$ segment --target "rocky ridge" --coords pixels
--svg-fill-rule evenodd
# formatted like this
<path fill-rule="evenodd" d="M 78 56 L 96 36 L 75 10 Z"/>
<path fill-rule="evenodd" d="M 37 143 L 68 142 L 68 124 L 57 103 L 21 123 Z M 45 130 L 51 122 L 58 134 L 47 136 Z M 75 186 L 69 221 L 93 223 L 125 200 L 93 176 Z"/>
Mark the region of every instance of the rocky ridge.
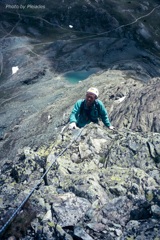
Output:
<path fill-rule="evenodd" d="M 40 187 L 32 196 L 29 201 L 31 206 L 23 209 L 21 218 L 28 219 L 32 226 L 27 229 L 28 224 L 19 226 L 16 219 L 6 233 L 6 237 L 13 235 L 22 239 L 79 239 L 85 240 L 98 239 L 158 239 L 160 236 L 160 227 L 159 223 L 160 215 L 160 191 L 159 187 L 160 181 L 159 173 L 160 169 L 160 139 L 158 133 L 137 133 L 120 127 L 118 131 L 112 132 L 101 126 L 90 124 L 82 130 L 64 130 L 58 137 L 49 151 L 49 155 L 45 158 L 42 155 L 42 149 L 37 151 L 27 147 L 18 152 L 17 156 L 12 165 L 6 162 L 3 165 L 1 169 L 1 181 L 3 181 L 3 187 L 1 187 L 1 211 L 2 215 L 6 216 L 7 212 L 15 209 L 37 182 L 45 170 L 53 163 L 53 167 L 48 173 Z M 70 147 L 63 155 L 56 159 L 56 157 L 74 138 L 75 140 Z M 30 208 L 34 209 L 33 216 L 28 216 Z M 1 226 L 4 219 L 1 218 Z M 15 226 L 19 227 L 17 232 Z M 80 136 L 78 131 L 82 131 Z M 22 235 L 27 234 L 26 238 Z"/>
<path fill-rule="evenodd" d="M 109 113 L 113 125 L 117 126 L 123 126 L 138 131 L 149 131 L 158 132 L 160 127 L 159 125 L 160 111 L 158 101 L 159 103 L 159 78 L 156 78 L 148 82 L 148 84 L 137 81 L 129 77 L 127 71 L 108 70 L 108 71 L 102 71 L 77 85 L 67 85 L 64 80 L 58 81 L 58 78 L 48 80 L 48 85 L 44 87 L 43 78 L 41 79 L 42 83 L 37 83 L 27 86 L 28 91 L 26 91 L 26 86 L 22 88 L 17 86 L 18 94 L 20 96 L 14 97 L 15 91 L 9 101 L 2 102 L 1 107 L 1 139 L 0 143 L 1 147 L 1 158 L 6 158 L 6 153 L 8 160 L 13 161 L 11 160 L 16 154 L 18 149 L 27 146 L 33 147 L 50 144 L 61 129 L 61 126 L 66 124 L 71 110 L 75 101 L 79 98 L 83 98 L 87 89 L 92 85 L 94 85 L 98 87 L 101 93 L 100 98 L 104 103 Z M 35 84 L 36 84 L 39 93 L 34 92 Z M 145 95 L 145 88 L 150 93 Z M 142 95 L 144 95 L 144 101 L 142 101 Z M 56 85 L 52 86 L 54 82 Z"/>
<path fill-rule="evenodd" d="M 139 6 L 139 2 L 127 2 L 126 4 L 119 1 L 96 1 L 77 1 L 74 3 L 71 1 L 63 1 L 59 5 L 59 1 L 55 1 L 53 6 L 50 1 L 46 1 L 46 8 L 40 11 L 33 9 L 16 10 L 6 8 L 7 1 L 1 1 L 0 10 L 2 14 L 0 37 L 0 47 L 1 51 L 0 58 L 1 77 L 0 88 L 0 114 L 1 118 L 0 127 L 0 158 L 6 158 L 6 153 L 9 160 L 16 154 L 18 148 L 22 148 L 27 145 L 31 147 L 46 144 L 53 139 L 55 134 L 59 131 L 58 127 L 63 124 L 59 121 L 59 116 L 63 116 L 64 123 L 75 101 L 84 96 L 85 90 L 92 84 L 97 85 L 100 89 L 104 96 L 107 108 L 110 112 L 110 105 L 114 100 L 114 96 L 116 90 L 117 95 L 124 97 L 130 87 L 134 88 L 132 95 L 132 102 L 140 100 L 133 98 L 134 91 L 141 85 L 139 81 L 136 89 L 129 81 L 121 94 L 116 88 L 116 84 L 120 84 L 128 79 L 132 79 L 150 83 L 151 79 L 160 75 L 159 68 L 158 44 L 159 27 L 155 33 L 155 21 L 158 27 L 158 12 L 159 6 L 157 1 L 142 2 Z M 159 131 L 159 108 L 156 109 L 156 116 L 147 109 L 147 115 L 142 120 L 138 111 L 136 121 L 128 118 L 125 112 L 125 104 L 123 109 L 117 110 L 117 116 L 115 116 L 116 112 L 111 113 L 112 120 L 116 125 L 123 124 L 132 128 L 144 129 L 146 131 L 152 128 L 152 131 Z M 68 71 L 87 70 L 97 68 L 97 74 L 91 80 L 87 81 L 76 87 L 67 82 L 64 75 Z M 155 87 L 157 94 L 154 105 L 149 107 L 157 106 L 158 88 L 158 79 Z M 18 66 L 19 70 L 16 74 L 12 74 L 12 66 Z M 15 0 L 14 5 L 26 4 L 26 1 L 21 1 Z M 122 25 L 129 24 L 136 19 L 140 19 L 134 24 L 121 28 Z M 34 4 L 42 4 L 41 1 L 34 1 Z M 73 24 L 73 29 L 69 29 L 69 24 Z M 133 116 L 134 104 L 130 112 Z M 144 38 L 148 35 L 152 35 L 152 38 Z M 107 89 L 103 92 L 103 83 Z M 125 114 L 124 122 L 121 117 Z M 93 16 L 97 16 L 93 23 Z M 106 35 L 100 34 L 107 31 Z M 111 81 L 116 83 L 112 86 Z M 119 115 L 120 110 L 124 113 Z M 141 33 L 146 33 L 143 37 Z M 157 41 L 157 45 L 152 41 Z M 120 121 L 116 122 L 117 117 Z M 38 127 L 41 123 L 41 129 Z M 108 87 L 112 89 L 107 90 Z"/>
<path fill-rule="evenodd" d="M 100 98 L 107 108 L 113 124 L 118 127 L 116 131 L 109 131 L 100 124 L 100 126 L 92 124 L 86 127 L 82 132 L 81 136 L 56 163 L 44 179 L 40 189 L 35 192 L 21 213 L 6 232 L 5 239 L 13 236 L 24 239 L 90 239 L 132 239 L 137 238 L 154 239 L 159 237 L 159 188 L 160 180 L 159 175 L 160 153 L 159 121 L 153 129 L 154 116 L 159 117 L 159 109 L 157 104 L 159 97 L 159 79 L 155 78 L 146 84 L 128 77 L 127 72 L 108 70 L 95 75 L 75 86 L 69 86 L 65 88 L 65 98 L 56 101 L 57 110 L 54 104 L 49 106 L 44 110 L 33 115 L 13 129 L 10 134 L 0 140 L 8 152 L 7 158 L 2 158 L 1 163 L 1 217 L 1 226 L 26 196 L 39 180 L 49 165 L 66 146 L 77 133 L 69 131 L 62 132 L 63 127 L 66 123 L 72 107 L 72 103 L 82 96 L 85 89 L 92 85 L 98 86 L 100 93 Z M 27 141 L 37 139 L 37 132 L 41 127 L 42 137 L 46 136 L 48 142 L 38 146 L 34 144 L 24 147 L 19 140 L 24 133 L 28 135 Z M 55 112 L 59 109 L 64 113 L 63 119 L 56 121 Z M 12 144 L 10 151 L 8 143 L 11 139 L 16 140 L 14 152 Z M 136 127 L 131 123 L 135 121 L 134 115 L 136 111 L 138 107 Z M 53 127 L 57 127 L 55 136 L 52 131 Z M 22 219 L 26 219 L 25 224 L 20 224 Z M 2 149 L 5 157 L 5 148 Z M 70 93 L 73 98 L 68 98 Z M 145 105 L 142 99 L 144 95 Z M 148 121 L 144 121 L 148 115 Z M 152 109 L 149 104 L 153 104 Z"/>

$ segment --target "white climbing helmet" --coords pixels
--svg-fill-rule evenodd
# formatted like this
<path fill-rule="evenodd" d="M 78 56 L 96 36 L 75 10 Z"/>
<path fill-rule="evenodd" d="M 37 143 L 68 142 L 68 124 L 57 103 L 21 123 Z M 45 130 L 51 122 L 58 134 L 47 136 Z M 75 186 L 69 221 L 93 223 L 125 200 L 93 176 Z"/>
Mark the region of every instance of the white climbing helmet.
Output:
<path fill-rule="evenodd" d="M 99 96 L 99 92 L 97 88 L 92 87 L 88 89 L 87 92 L 88 93 L 92 93 L 96 95 L 97 98 Z"/>

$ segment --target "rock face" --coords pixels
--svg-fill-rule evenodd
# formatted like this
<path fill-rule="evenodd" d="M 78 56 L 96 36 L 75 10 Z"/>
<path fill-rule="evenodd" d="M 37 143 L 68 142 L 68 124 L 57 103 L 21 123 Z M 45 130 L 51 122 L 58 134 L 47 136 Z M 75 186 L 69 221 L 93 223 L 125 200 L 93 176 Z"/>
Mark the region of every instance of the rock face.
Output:
<path fill-rule="evenodd" d="M 155 85 L 157 95 L 155 100 L 143 97 L 147 109 L 143 109 L 139 100 L 139 111 L 145 111 L 144 115 L 140 116 L 139 112 L 132 113 L 135 105 L 131 103 L 126 94 L 131 94 L 131 99 L 132 103 L 141 96 L 134 96 L 134 92 L 141 84 L 136 82 L 137 88 L 130 83 L 129 79 L 140 80 L 147 83 L 151 79 L 160 75 L 159 64 L 159 43 L 157 37 L 159 34 L 159 20 L 158 15 L 159 6 L 157 1 L 149 1 L 139 4 L 139 1 L 123 3 L 119 1 L 79 1 L 74 2 L 70 1 L 54 1 L 54 4 L 49 1 L 45 2 L 45 9 L 28 8 L 22 1 L 15 0 L 12 4 L 7 1 L 1 1 L 0 6 L 1 15 L 0 38 L 0 114 L 1 118 L 0 125 L 0 158 L 6 158 L 6 154 L 9 160 L 16 155 L 17 149 L 27 146 L 31 147 L 49 143 L 58 131 L 57 128 L 65 122 L 75 101 L 79 98 L 82 98 L 90 84 L 96 84 L 100 89 L 114 124 L 118 126 L 122 124 L 133 129 L 159 131 L 159 118 L 158 107 L 156 103 L 158 94 L 158 79 Z M 64 74 L 68 71 L 96 69 L 97 73 L 95 77 L 83 83 L 79 86 L 70 85 L 65 79 Z M 118 99 L 126 96 L 127 101 L 130 106 L 130 110 L 121 104 L 112 112 L 108 106 Z M 20 6 L 20 4 L 26 6 L 24 9 L 12 9 L 11 6 Z M 16 74 L 12 74 L 12 67 L 18 67 L 19 69 Z M 117 89 L 121 82 L 125 82 L 125 86 L 123 86 L 119 92 Z M 34 5 L 43 5 L 43 2 L 35 0 Z M 155 103 L 152 112 L 149 113 L 151 107 L 151 101 Z M 134 120 L 131 119 L 128 115 L 132 115 Z M 73 29 L 68 26 L 73 24 Z M 130 86 L 133 91 L 129 91 Z M 139 95 L 144 95 L 140 91 Z M 123 114 L 119 114 L 121 110 Z"/>
<path fill-rule="evenodd" d="M 131 238 L 158 239 L 160 235 L 160 216 L 159 212 L 160 206 L 160 191 L 159 187 L 160 181 L 159 169 L 160 165 L 160 139 L 158 133 L 138 133 L 123 129 L 113 132 L 95 124 L 91 124 L 83 129 L 74 131 L 66 130 L 57 138 L 47 158 L 41 156 L 41 150 L 33 150 L 30 148 L 26 148 L 21 151 L 13 165 L 4 163 L 1 168 L 1 180 L 4 184 L 1 188 L 1 208 L 2 216 L 6 216 L 8 209 L 14 209 L 23 199 L 29 192 L 33 188 L 33 184 L 37 184 L 43 172 L 52 165 L 52 168 L 45 177 L 39 189 L 35 191 L 30 200 L 32 207 L 36 213 L 36 217 L 31 223 L 31 227 L 28 231 L 23 225 L 17 233 L 13 230 L 17 220 L 14 223 L 6 233 L 5 238 L 14 233 L 15 237 L 19 236 L 19 231 L 22 232 L 22 239 L 85 239 L 127 239 Z M 58 158 L 57 157 L 68 145 L 69 147 L 63 155 Z M 23 237 L 24 231 L 27 231 L 28 237 Z M 27 214 L 23 217 L 27 220 Z M 4 222 L 1 218 L 1 226 Z"/>
<path fill-rule="evenodd" d="M 130 91 L 131 92 L 127 95 L 122 95 L 116 102 L 114 110 L 113 109 L 112 119 L 115 119 L 116 125 L 117 127 L 122 126 L 128 127 L 134 130 L 143 131 L 143 132 L 150 131 L 159 133 L 160 131 L 160 124 L 159 126 L 160 118 L 160 107 L 158 103 L 160 102 L 160 79 L 158 78 L 151 81 L 146 85 L 145 85 L 141 88 L 136 87 Z M 121 98 L 122 99 L 122 101 L 124 96 L 124 100 L 122 103 L 118 102 Z"/>

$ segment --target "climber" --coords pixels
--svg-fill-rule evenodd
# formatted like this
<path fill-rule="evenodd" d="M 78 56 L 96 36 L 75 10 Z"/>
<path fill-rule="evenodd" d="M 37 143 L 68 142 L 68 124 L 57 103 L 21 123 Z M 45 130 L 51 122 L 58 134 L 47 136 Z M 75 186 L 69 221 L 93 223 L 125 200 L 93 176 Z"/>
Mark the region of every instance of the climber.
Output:
<path fill-rule="evenodd" d="M 92 87 L 87 90 L 85 99 L 83 101 L 82 99 L 77 101 L 75 104 L 70 116 L 70 122 L 69 129 L 73 129 L 80 128 L 84 127 L 85 125 L 90 123 L 91 122 L 97 123 L 98 124 L 100 117 L 104 125 L 110 129 L 114 129 L 109 120 L 107 110 L 106 110 L 104 105 L 101 101 L 97 99 L 99 95 L 99 92 L 97 88 Z"/>

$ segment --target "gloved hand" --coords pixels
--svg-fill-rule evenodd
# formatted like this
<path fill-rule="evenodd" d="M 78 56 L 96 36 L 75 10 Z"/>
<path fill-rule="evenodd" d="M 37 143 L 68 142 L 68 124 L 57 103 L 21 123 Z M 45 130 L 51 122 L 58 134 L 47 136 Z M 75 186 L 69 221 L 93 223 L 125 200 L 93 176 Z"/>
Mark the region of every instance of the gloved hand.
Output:
<path fill-rule="evenodd" d="M 113 126 L 109 126 L 110 131 L 111 130 L 115 129 L 115 127 Z"/>
<path fill-rule="evenodd" d="M 69 124 L 69 129 L 77 129 L 79 127 L 77 127 L 75 122 L 73 122 Z"/>

